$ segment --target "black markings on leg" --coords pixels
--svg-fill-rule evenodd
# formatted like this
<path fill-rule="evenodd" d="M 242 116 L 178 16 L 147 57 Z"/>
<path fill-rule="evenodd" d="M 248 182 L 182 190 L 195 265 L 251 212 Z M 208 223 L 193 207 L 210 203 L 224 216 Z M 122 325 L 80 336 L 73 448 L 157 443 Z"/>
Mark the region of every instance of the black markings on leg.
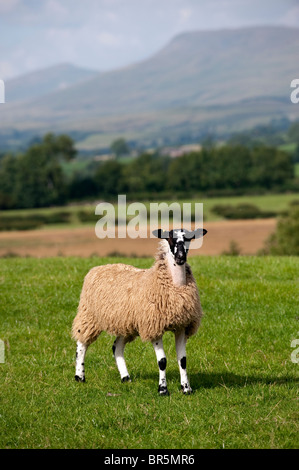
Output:
<path fill-rule="evenodd" d="M 159 383 L 158 391 L 161 396 L 165 396 L 170 394 L 169 393 L 166 385 L 160 384 Z"/>
<path fill-rule="evenodd" d="M 115 351 L 116 349 L 115 342 L 112 347 L 113 354 L 115 357 Z"/>
<path fill-rule="evenodd" d="M 131 382 L 130 376 L 126 376 L 122 378 L 121 381 L 122 383 L 127 382 Z"/>
<path fill-rule="evenodd" d="M 180 360 L 180 364 L 182 368 L 182 369 L 186 369 L 186 357 L 185 356 Z"/>
<path fill-rule="evenodd" d="M 162 358 L 158 363 L 159 368 L 162 372 L 163 371 L 166 369 L 167 361 L 166 357 Z"/>
<path fill-rule="evenodd" d="M 181 390 L 183 391 L 184 395 L 191 395 L 193 393 L 191 388 L 189 384 L 187 383 L 181 385 Z"/>
<path fill-rule="evenodd" d="M 75 380 L 78 382 L 85 382 L 85 377 L 82 378 L 77 375 L 75 375 Z"/>

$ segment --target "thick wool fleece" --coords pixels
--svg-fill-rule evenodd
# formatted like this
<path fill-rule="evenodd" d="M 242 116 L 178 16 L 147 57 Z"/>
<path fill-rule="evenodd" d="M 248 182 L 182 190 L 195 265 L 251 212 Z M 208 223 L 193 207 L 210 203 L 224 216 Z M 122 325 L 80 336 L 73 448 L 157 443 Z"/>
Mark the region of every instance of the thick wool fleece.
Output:
<path fill-rule="evenodd" d="M 73 337 L 83 343 L 88 344 L 92 343 L 102 331 L 106 331 L 112 335 L 125 337 L 128 342 L 139 335 L 142 341 L 152 341 L 162 336 L 165 331 L 178 331 L 185 328 L 187 336 L 195 334 L 199 326 L 202 312 L 197 286 L 189 265 L 186 263 L 186 286 L 174 286 L 166 257 L 168 245 L 166 241 L 161 241 L 154 265 L 149 269 L 140 269 L 124 264 L 113 264 L 95 267 L 91 269 L 85 278 L 82 290 L 77 314 L 73 323 Z"/>

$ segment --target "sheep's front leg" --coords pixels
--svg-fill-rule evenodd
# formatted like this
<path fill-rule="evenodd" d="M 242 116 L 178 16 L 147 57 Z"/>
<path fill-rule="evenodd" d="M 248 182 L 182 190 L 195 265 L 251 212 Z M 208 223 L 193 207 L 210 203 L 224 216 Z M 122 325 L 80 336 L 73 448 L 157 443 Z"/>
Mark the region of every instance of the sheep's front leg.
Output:
<path fill-rule="evenodd" d="M 162 338 L 152 341 L 155 351 L 159 368 L 159 384 L 158 391 L 160 395 L 168 395 L 169 393 L 167 388 L 166 377 L 166 366 L 167 362 L 165 352 L 164 353 Z"/>
<path fill-rule="evenodd" d="M 76 358 L 76 371 L 75 380 L 79 382 L 85 382 L 85 373 L 84 364 L 85 356 L 87 349 L 87 344 L 84 344 L 79 341 L 77 341 Z"/>
<path fill-rule="evenodd" d="M 177 358 L 179 366 L 181 382 L 181 387 L 183 391 L 184 394 L 191 394 L 192 392 L 189 382 L 186 369 L 186 346 L 187 338 L 184 330 L 180 331 L 175 334 L 175 338 Z"/>
<path fill-rule="evenodd" d="M 121 381 L 124 382 L 131 381 L 126 365 L 126 364 L 124 356 L 124 350 L 126 342 L 125 338 L 120 336 L 116 338 L 112 347 L 113 352 L 118 369 L 121 377 Z"/>

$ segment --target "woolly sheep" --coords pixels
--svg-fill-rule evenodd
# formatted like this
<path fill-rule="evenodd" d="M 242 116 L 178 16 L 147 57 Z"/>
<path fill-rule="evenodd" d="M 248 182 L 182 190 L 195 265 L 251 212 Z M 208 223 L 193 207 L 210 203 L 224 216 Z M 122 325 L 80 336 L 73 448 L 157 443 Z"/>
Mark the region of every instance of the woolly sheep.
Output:
<path fill-rule="evenodd" d="M 166 379 L 166 359 L 162 340 L 163 334 L 167 331 L 174 332 L 182 389 L 185 394 L 192 393 L 186 370 L 186 343 L 188 338 L 196 333 L 200 324 L 202 312 L 197 286 L 190 267 L 186 262 L 189 246 L 192 239 L 202 237 L 208 232 L 202 228 L 191 232 L 182 229 L 166 232 L 159 229 L 152 233 L 161 239 L 155 262 L 150 269 L 140 269 L 124 264 L 110 264 L 92 268 L 85 277 L 77 313 L 72 326 L 73 337 L 77 342 L 75 379 L 80 382 L 85 382 L 84 360 L 87 348 L 104 331 L 116 336 L 112 349 L 122 382 L 130 381 L 124 357 L 125 344 L 132 341 L 139 335 L 142 341 L 151 341 L 154 347 L 159 368 L 159 384 L 158 391 L 160 395 L 168 395 Z"/>

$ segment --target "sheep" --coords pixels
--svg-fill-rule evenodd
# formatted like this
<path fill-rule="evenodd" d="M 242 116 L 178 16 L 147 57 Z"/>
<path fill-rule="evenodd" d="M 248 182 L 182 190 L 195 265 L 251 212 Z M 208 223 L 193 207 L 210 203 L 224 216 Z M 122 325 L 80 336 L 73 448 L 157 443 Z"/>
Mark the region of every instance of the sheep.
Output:
<path fill-rule="evenodd" d="M 159 370 L 159 379 L 158 394 L 169 395 L 166 380 L 166 368 L 167 362 L 162 340 L 163 334 L 167 331 L 174 331 L 178 365 L 180 373 L 181 385 L 184 394 L 192 393 L 186 370 L 186 343 L 188 338 L 197 332 L 202 316 L 202 310 L 197 286 L 190 267 L 186 262 L 191 239 L 202 237 L 208 232 L 204 229 L 198 229 L 192 232 L 182 229 L 167 231 L 157 229 L 152 232 L 160 240 L 155 262 L 150 269 L 141 269 L 125 264 L 109 264 L 92 268 L 85 277 L 79 303 L 77 314 L 73 322 L 72 331 L 73 338 L 77 341 L 76 358 L 76 381 L 85 382 L 84 360 L 88 346 L 95 341 L 103 330 L 116 337 L 112 347 L 116 363 L 122 382 L 131 381 L 124 357 L 124 346 L 140 335 L 141 340 L 152 342 L 155 351 Z"/>

